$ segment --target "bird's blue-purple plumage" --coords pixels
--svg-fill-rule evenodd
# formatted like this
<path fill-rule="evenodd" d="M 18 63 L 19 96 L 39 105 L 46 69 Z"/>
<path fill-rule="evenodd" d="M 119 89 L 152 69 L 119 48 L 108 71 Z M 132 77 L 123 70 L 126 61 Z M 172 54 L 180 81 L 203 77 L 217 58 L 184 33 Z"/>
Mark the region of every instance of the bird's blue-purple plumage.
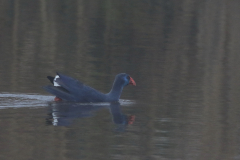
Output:
<path fill-rule="evenodd" d="M 124 73 L 118 74 L 115 78 L 112 88 L 110 92 L 106 94 L 104 94 L 90 87 L 75 79 L 62 74 L 56 73 L 60 77 L 56 79 L 55 78 L 55 82 L 61 86 L 55 86 L 49 85 L 44 87 L 45 90 L 54 95 L 62 99 L 67 101 L 80 102 L 109 102 L 118 101 L 120 97 L 123 87 L 129 84 L 129 75 L 128 75 Z M 54 85 L 54 79 L 53 77 L 48 76 L 48 78 Z"/>

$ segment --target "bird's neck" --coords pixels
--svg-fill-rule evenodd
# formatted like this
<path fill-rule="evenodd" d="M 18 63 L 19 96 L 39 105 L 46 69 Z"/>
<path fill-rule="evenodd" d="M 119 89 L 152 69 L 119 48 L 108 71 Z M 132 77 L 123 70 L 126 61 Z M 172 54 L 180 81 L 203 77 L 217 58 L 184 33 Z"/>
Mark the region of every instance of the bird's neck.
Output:
<path fill-rule="evenodd" d="M 117 85 L 119 84 L 115 81 L 110 92 L 108 94 L 109 98 L 113 101 L 118 101 L 121 95 L 123 88 L 123 86 L 119 85 Z"/>

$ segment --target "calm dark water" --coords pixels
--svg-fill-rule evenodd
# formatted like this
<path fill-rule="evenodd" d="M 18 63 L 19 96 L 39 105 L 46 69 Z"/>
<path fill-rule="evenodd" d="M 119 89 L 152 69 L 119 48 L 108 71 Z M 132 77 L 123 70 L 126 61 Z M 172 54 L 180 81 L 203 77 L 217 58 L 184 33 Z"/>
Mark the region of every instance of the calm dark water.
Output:
<path fill-rule="evenodd" d="M 99 159 L 126 159 L 201 160 L 214 159 L 219 160 L 240 159 L 240 84 L 240 44 L 240 23 L 239 19 L 240 11 L 240 1 L 213 0 L 209 1 L 166 0 L 94 1 L 73 0 L 69 1 L 48 1 L 44 0 L 26 1 L 8 1 L 0 0 L 0 145 L 0 159 L 8 160 L 17 159 L 51 160 L 82 159 L 86 160 Z M 137 83 L 137 87 L 129 86 L 125 87 L 119 103 L 82 104 L 66 103 L 55 103 L 51 100 L 55 97 L 45 92 L 41 87 L 50 83 L 45 76 L 54 75 L 56 71 L 69 75 L 105 93 L 109 91 L 116 74 L 124 72 L 130 74 Z"/>

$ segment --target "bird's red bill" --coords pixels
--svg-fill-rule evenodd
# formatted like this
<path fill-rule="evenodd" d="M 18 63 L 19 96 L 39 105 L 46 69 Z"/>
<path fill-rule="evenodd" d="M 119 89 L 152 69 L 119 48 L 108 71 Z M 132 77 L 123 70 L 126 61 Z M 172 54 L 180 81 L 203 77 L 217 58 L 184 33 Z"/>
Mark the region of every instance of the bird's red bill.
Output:
<path fill-rule="evenodd" d="M 134 79 L 130 77 L 129 84 L 136 86 L 136 82 L 133 80 Z"/>

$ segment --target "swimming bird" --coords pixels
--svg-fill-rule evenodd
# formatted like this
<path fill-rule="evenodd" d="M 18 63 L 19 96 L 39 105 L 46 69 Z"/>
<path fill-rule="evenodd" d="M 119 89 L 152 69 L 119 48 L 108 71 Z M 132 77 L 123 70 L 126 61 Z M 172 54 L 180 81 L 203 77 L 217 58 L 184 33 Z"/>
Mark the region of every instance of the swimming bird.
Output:
<path fill-rule="evenodd" d="M 66 100 L 64 101 L 81 102 L 85 103 L 90 102 L 112 102 L 119 101 L 123 88 L 129 84 L 132 85 L 136 86 L 136 84 L 134 80 L 129 75 L 125 73 L 121 73 L 117 75 L 116 75 L 112 88 L 109 93 L 105 94 L 95 89 L 90 87 L 75 79 L 71 77 L 58 73 L 57 73 L 55 77 L 49 76 L 47 76 L 47 77 L 53 85 L 44 86 L 43 88 L 48 92 L 56 96 L 54 100 L 57 101 Z"/>

